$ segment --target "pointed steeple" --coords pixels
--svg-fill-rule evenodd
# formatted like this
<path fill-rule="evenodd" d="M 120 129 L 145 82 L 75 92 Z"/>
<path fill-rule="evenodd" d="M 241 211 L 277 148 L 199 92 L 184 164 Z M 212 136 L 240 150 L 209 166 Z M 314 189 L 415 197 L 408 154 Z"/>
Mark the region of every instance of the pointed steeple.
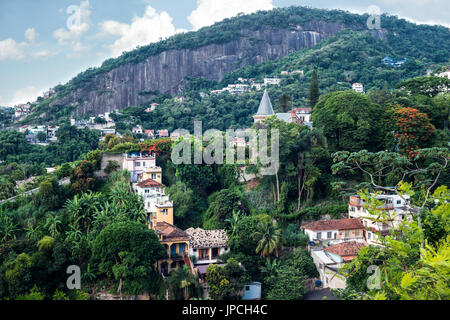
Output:
<path fill-rule="evenodd" d="M 274 113 L 271 101 L 269 96 L 267 90 L 265 90 L 258 109 L 256 116 L 270 116 L 274 115 Z"/>

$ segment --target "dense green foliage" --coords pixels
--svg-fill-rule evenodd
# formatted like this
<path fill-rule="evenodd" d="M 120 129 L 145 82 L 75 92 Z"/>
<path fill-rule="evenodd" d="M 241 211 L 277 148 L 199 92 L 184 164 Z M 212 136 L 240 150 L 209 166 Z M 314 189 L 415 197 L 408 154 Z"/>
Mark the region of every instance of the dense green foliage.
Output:
<path fill-rule="evenodd" d="M 154 298 L 189 299 L 203 297 L 199 280 L 187 267 L 176 269 L 165 282 L 154 267 L 156 261 L 167 256 L 155 233 L 146 228 L 147 215 L 142 199 L 130 188 L 130 172 L 119 170 L 119 163 L 110 162 L 103 171 L 105 178 L 97 179 L 103 153 L 156 152 L 158 166 L 162 167 L 165 192 L 174 203 L 175 226 L 182 228 L 226 229 L 229 251 L 219 258 L 226 266 L 208 266 L 206 277 L 212 299 L 239 299 L 244 285 L 256 280 L 262 282 L 264 299 L 303 299 L 308 282 L 319 277 L 313 262 L 305 249 L 309 239 L 298 226 L 312 220 L 344 217 L 348 209 L 348 195 L 364 189 L 367 196 L 377 186 L 397 186 L 395 190 L 411 195 L 413 203 L 421 208 L 410 223 L 402 226 L 401 238 L 394 232 L 384 239 L 384 248 L 365 247 L 348 267 L 348 290 L 341 293 L 343 298 L 448 299 L 448 191 L 446 187 L 450 178 L 447 165 L 448 155 L 450 98 L 447 79 L 432 77 L 416 77 L 449 61 L 450 44 L 448 28 L 415 25 L 393 17 L 381 16 L 386 39 L 382 40 L 365 30 L 366 17 L 343 12 L 291 7 L 229 19 L 198 31 L 178 35 L 108 60 L 100 68 L 87 70 L 65 85 L 56 87 L 58 97 L 88 85 L 93 78 L 124 64 L 135 64 L 166 50 L 198 48 L 205 45 L 226 43 L 244 35 L 243 29 L 258 30 L 264 27 L 293 29 L 311 21 L 337 22 L 352 30 L 345 30 L 310 49 L 299 50 L 281 59 L 241 68 L 225 76 L 220 83 L 202 78 L 187 78 L 182 103 L 166 94 L 152 91 L 140 93 L 155 97 L 143 106 L 132 106 L 112 116 L 122 137 L 108 136 L 100 143 L 96 131 L 80 130 L 63 123 L 74 107 L 52 105 L 54 97 L 38 102 L 36 116 L 46 113 L 41 121 L 57 121 L 62 125 L 57 133 L 58 142 L 45 146 L 27 144 L 23 132 L 0 131 L 0 199 L 6 199 L 36 187 L 33 194 L 19 196 L 0 205 L 0 298 L 62 300 L 95 297 L 98 292 L 125 295 L 149 294 Z M 193 129 L 194 120 L 203 120 L 203 129 L 250 128 L 261 97 L 261 92 L 248 92 L 241 95 L 208 95 L 208 91 L 235 83 L 240 76 L 260 82 L 265 76 L 279 76 L 282 70 L 301 70 L 306 75 L 294 74 L 283 78 L 280 85 L 267 88 L 276 112 L 288 112 L 293 107 L 304 107 L 312 101 L 314 129 L 270 117 L 253 129 L 279 129 L 279 171 L 273 176 L 260 176 L 261 163 L 196 165 L 173 164 L 171 150 L 188 140 L 161 139 L 139 143 L 142 136 L 131 134 L 130 129 L 138 123 L 146 129 Z M 379 292 L 366 289 L 368 265 L 384 267 L 386 286 Z M 65 285 L 66 267 L 78 264 L 82 271 L 82 291 L 68 291 Z M 406 57 L 409 61 L 396 69 L 381 63 L 384 56 Z M 350 91 L 350 84 L 357 81 L 364 84 L 367 95 Z M 152 101 L 161 104 L 154 112 L 144 112 Z M 45 167 L 60 165 L 54 173 L 46 173 Z M 193 146 L 191 151 L 206 149 L 205 143 Z M 244 171 L 255 176 L 247 182 L 243 176 Z M 69 178 L 69 184 L 60 184 L 62 178 Z"/>

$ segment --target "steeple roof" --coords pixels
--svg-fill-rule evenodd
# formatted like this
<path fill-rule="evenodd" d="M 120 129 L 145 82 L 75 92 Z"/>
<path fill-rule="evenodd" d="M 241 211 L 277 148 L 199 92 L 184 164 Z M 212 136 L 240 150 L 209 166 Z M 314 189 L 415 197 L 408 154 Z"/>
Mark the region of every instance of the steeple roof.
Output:
<path fill-rule="evenodd" d="M 267 90 L 265 90 L 262 98 L 256 115 L 266 116 L 270 116 L 275 114 L 274 113 L 271 101 L 269 96 L 267 92 Z"/>

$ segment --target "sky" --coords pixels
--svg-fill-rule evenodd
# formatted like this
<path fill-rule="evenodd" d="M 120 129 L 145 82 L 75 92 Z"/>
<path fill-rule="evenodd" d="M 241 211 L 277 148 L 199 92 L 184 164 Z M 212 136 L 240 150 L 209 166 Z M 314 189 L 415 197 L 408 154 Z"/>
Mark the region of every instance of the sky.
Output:
<path fill-rule="evenodd" d="M 18 0 L 0 0 L 0 106 L 12 106 L 22 103 L 32 102 L 44 92 L 58 84 L 64 84 L 79 73 L 90 67 L 100 66 L 103 61 L 139 46 L 148 44 L 181 32 L 193 31 L 241 13 L 249 13 L 294 5 L 331 9 L 341 9 L 356 13 L 381 12 L 399 16 L 413 22 L 429 24 L 439 24 L 450 28 L 450 1 L 446 0 L 207 0 Z"/>

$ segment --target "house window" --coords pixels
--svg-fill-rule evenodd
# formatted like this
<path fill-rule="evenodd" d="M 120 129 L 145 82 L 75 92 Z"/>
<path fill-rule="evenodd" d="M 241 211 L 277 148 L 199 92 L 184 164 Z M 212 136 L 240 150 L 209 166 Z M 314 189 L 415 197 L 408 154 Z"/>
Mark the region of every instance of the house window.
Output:
<path fill-rule="evenodd" d="M 360 230 L 355 230 L 355 236 L 358 237 L 360 236 Z"/>
<path fill-rule="evenodd" d="M 162 212 L 164 216 L 167 216 L 168 214 L 168 209 L 163 209 Z"/>
<path fill-rule="evenodd" d="M 156 179 L 156 174 L 152 174 L 152 178 L 153 180 Z"/>
<path fill-rule="evenodd" d="M 371 239 L 371 232 L 368 232 L 368 239 Z"/>
<path fill-rule="evenodd" d="M 248 286 L 245 286 L 245 290 L 248 291 L 250 291 L 250 286 L 246 285 Z"/>
<path fill-rule="evenodd" d="M 401 204 L 401 200 L 397 200 L 397 204 Z"/>
<path fill-rule="evenodd" d="M 218 257 L 219 253 L 219 248 L 212 248 L 212 259 L 216 259 Z"/>
<path fill-rule="evenodd" d="M 209 249 L 199 249 L 199 254 L 198 252 L 199 260 L 209 260 Z"/>
<path fill-rule="evenodd" d="M 141 165 L 141 163 L 139 162 L 135 162 L 135 166 L 138 167 L 142 166 Z"/>
<path fill-rule="evenodd" d="M 321 232 L 317 232 L 319 233 L 316 233 L 316 239 L 320 240 L 321 238 Z"/>
<path fill-rule="evenodd" d="M 329 240 L 332 236 L 332 232 L 327 232 L 327 237 Z"/>
<path fill-rule="evenodd" d="M 350 232 L 351 231 L 347 230 L 345 232 L 345 236 L 347 239 L 350 235 Z"/>

